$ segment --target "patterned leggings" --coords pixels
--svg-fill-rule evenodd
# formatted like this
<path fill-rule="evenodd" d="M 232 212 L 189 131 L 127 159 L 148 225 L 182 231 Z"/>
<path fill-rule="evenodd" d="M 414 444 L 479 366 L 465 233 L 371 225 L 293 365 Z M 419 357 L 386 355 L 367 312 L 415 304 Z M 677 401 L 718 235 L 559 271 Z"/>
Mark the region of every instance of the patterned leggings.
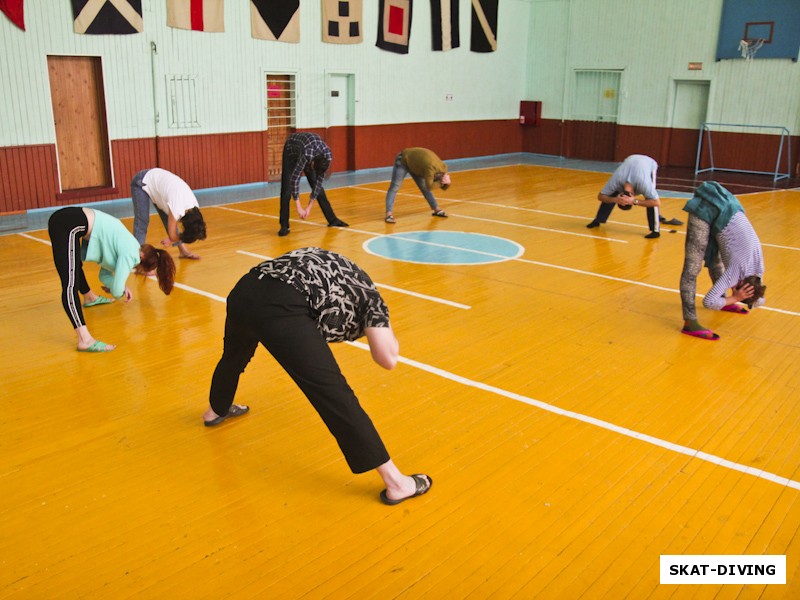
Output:
<path fill-rule="evenodd" d="M 711 234 L 711 225 L 704 220 L 690 213 L 688 218 L 685 248 L 685 259 L 680 281 L 680 290 L 683 316 L 684 320 L 697 321 L 696 306 L 696 286 L 697 278 L 701 270 L 706 250 Z M 713 284 L 724 272 L 724 267 L 719 258 L 714 265 L 708 269 Z"/>

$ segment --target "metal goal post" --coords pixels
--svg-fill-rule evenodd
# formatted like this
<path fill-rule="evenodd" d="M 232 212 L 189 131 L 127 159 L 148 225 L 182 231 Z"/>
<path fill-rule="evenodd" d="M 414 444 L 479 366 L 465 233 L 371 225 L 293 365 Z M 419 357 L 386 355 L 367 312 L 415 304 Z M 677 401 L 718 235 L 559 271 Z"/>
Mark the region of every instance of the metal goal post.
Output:
<path fill-rule="evenodd" d="M 695 175 L 705 172 L 721 171 L 768 175 L 773 175 L 773 182 L 791 177 L 791 159 L 790 132 L 788 128 L 782 126 L 764 125 L 734 124 L 704 122 L 701 125 L 698 143 L 695 170 Z M 729 168 L 715 165 L 711 133 L 713 128 L 747 128 L 767 130 L 771 130 L 781 133 L 774 171 L 761 171 Z M 704 139 L 706 145 L 710 166 L 700 170 L 701 156 L 704 148 Z M 785 153 L 786 159 L 786 172 L 781 172 L 781 161 Z"/>

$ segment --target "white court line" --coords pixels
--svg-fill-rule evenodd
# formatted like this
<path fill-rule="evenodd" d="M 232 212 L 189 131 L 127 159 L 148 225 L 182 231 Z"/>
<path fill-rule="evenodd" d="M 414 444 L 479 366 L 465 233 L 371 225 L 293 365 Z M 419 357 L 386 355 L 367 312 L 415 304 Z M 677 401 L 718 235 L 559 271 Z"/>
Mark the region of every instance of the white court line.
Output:
<path fill-rule="evenodd" d="M 449 306 L 466 310 L 471 310 L 471 306 L 436 297 L 415 292 L 380 283 L 374 282 L 377 287 L 386 289 L 403 294 L 438 303 L 444 304 Z M 246 251 L 239 250 L 237 253 L 249 256 L 263 260 L 270 260 L 272 257 L 257 254 Z"/>
<path fill-rule="evenodd" d="M 526 404 L 557 415 L 581 422 L 670 451 L 749 475 L 787 487 L 800 490 L 800 482 L 777 475 L 767 471 L 731 461 L 718 456 L 685 446 L 680 445 L 599 419 L 555 406 L 551 404 L 457 375 L 427 364 L 400 356 L 399 362 L 454 382 Z M 195 292 L 210 298 L 225 302 L 224 298 L 186 286 L 180 286 L 185 290 Z M 345 343 L 369 352 L 369 346 L 362 342 L 354 341 Z"/>
<path fill-rule="evenodd" d="M 542 227 L 498 220 L 449 213 L 451 217 L 474 220 L 510 226 L 537 230 L 592 239 L 603 239 L 604 241 L 627 244 L 630 241 L 620 239 L 605 237 L 599 238 L 595 235 L 579 233 L 546 227 Z"/>
<path fill-rule="evenodd" d="M 688 447 L 676 444 L 586 415 L 565 409 L 509 391 L 456 375 L 447 371 L 401 356 L 397 361 L 460 384 L 524 403 L 542 410 L 591 425 L 643 442 L 735 471 L 750 475 L 791 488 L 800 490 L 800 482 L 776 475 L 767 471 L 738 463 Z M 369 346 L 360 341 L 346 342 L 355 347 L 369 351 Z M 214 295 L 204 294 L 210 297 Z"/>
<path fill-rule="evenodd" d="M 679 293 L 679 290 L 632 280 L 610 276 L 593 272 L 557 265 L 521 258 L 506 259 L 513 260 L 527 264 L 566 271 L 584 275 L 652 289 L 674 293 Z M 786 310 L 768 306 L 760 306 L 759 310 L 774 312 L 791 316 L 800 316 L 800 312 Z M 50 245 L 50 241 L 45 241 L 23 233 L 17 234 L 38 242 Z M 440 299 L 433 300 L 461 308 L 466 306 Z M 356 230 L 351 230 L 361 233 L 378 237 L 382 235 L 371 232 Z M 400 290 L 395 290 L 412 295 L 417 294 Z M 703 297 L 703 295 L 698 293 L 696 297 Z M 260 257 L 260 255 L 250 254 L 255 257 Z M 180 287 L 181 284 L 175 283 L 176 287 Z M 495 255 L 485 253 L 489 256 L 495 257 Z M 411 242 L 417 242 L 414 240 L 404 240 Z M 247 212 L 238 210 L 235 212 Z M 426 299 L 433 299 L 431 296 Z M 428 242 L 419 242 L 431 244 Z M 259 213 L 251 213 L 257 215 Z M 472 251 L 478 253 L 480 251 Z M 392 289 L 387 286 L 387 289 Z"/>
<path fill-rule="evenodd" d="M 769 481 L 791 488 L 800 490 L 800 482 L 793 480 L 756 468 L 738 463 L 685 446 L 676 444 L 586 415 L 565 409 L 509 391 L 463 377 L 435 367 L 410 359 L 399 357 L 400 362 L 454 382 L 524 403 L 542 410 L 578 421 L 671 451 Z M 369 345 L 355 341 L 346 343 L 368 351 Z"/>
<path fill-rule="evenodd" d="M 548 412 L 585 423 L 668 450 L 772 482 L 791 488 L 800 490 L 800 482 L 776 475 L 769 472 L 724 459 L 720 457 L 670 442 L 573 411 L 566 410 L 550 404 L 456 375 L 438 368 L 401 356 L 398 360 L 402 363 L 458 383 L 527 404 Z M 175 287 L 224 303 L 226 298 L 175 282 Z M 348 342 L 348 344 L 369 351 L 369 346 L 361 342 Z M 49 245 L 49 242 L 24 234 L 18 234 Z M 645 284 L 639 284 L 669 291 L 675 291 Z M 610 277 L 602 276 L 620 281 L 628 281 Z M 254 256 L 258 255 L 242 252 Z"/>
<path fill-rule="evenodd" d="M 587 216 L 581 216 L 503 204 L 478 201 L 448 198 L 448 202 L 470 204 L 527 212 L 572 219 L 586 220 Z M 465 218 L 514 226 L 528 227 L 547 231 L 596 239 L 602 239 L 606 241 L 628 243 L 628 241 L 614 238 L 600 237 L 595 235 L 579 234 L 562 230 L 521 225 L 517 223 L 454 214 L 450 215 L 454 217 Z M 762 240 L 762 246 L 792 251 L 800 251 L 800 247 L 789 246 L 765 243 Z M 649 229 L 649 227 L 640 224 L 612 221 L 606 222 L 610 224 L 641 229 Z M 681 227 L 661 223 L 661 232 L 670 231 L 674 227 Z M 674 229 L 677 234 L 686 235 L 685 231 L 678 229 Z M 398 193 L 398 195 L 418 197 L 414 194 Z M 360 189 L 375 191 L 365 187 L 351 186 Z M 781 190 L 785 191 L 796 191 L 794 190 Z"/>
<path fill-rule="evenodd" d="M 43 240 L 34 236 L 29 235 L 25 233 L 17 233 L 17 235 L 19 235 L 28 239 L 47 245 L 52 246 L 52 243 L 48 240 Z"/>

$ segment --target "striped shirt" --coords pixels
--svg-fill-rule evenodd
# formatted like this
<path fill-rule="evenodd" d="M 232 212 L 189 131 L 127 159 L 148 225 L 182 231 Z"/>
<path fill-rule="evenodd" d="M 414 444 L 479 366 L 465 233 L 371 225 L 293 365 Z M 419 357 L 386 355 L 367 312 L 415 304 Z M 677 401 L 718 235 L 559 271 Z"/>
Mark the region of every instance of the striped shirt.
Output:
<path fill-rule="evenodd" d="M 755 275 L 763 278 L 764 270 L 764 262 L 760 240 L 744 212 L 739 211 L 731 219 L 722 231 L 716 235 L 720 258 L 725 268 L 723 275 L 719 278 L 705 297 L 703 303 L 704 307 L 720 311 L 725 305 L 725 296 L 728 290 L 734 288 L 747 277 Z M 765 301 L 761 297 L 754 306 L 761 306 Z"/>
<path fill-rule="evenodd" d="M 332 154 L 330 149 L 317 134 L 305 132 L 290 134 L 285 143 L 283 153 L 283 162 L 282 169 L 291 169 L 290 182 L 291 195 L 296 201 L 299 197 L 300 180 L 305 170 L 313 167 L 313 161 L 319 157 L 325 164 L 325 171 L 329 167 L 332 161 Z M 318 172 L 316 181 L 311 193 L 311 199 L 315 201 L 322 191 L 323 179 Z"/>

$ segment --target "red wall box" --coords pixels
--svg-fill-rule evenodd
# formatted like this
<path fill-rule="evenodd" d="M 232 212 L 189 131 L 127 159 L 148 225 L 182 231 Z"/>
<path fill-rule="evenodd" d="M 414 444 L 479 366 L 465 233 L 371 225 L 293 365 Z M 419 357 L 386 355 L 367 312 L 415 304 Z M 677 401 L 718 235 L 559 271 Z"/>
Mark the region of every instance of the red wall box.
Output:
<path fill-rule="evenodd" d="M 536 126 L 540 125 L 541 117 L 541 108 L 542 104 L 541 101 L 520 101 L 520 108 L 519 119 L 521 125 L 530 126 Z"/>

